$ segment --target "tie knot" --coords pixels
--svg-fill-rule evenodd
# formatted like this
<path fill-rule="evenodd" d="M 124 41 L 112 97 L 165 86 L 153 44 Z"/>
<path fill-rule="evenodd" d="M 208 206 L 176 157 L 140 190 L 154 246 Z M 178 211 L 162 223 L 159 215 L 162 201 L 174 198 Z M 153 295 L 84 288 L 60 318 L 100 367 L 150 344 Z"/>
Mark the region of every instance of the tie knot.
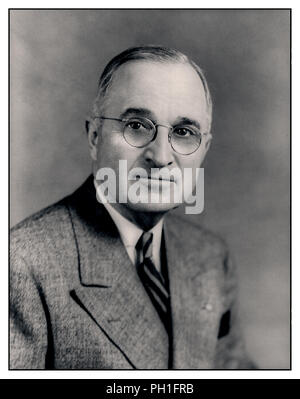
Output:
<path fill-rule="evenodd" d="M 150 258 L 151 258 L 152 254 L 152 247 L 153 233 L 148 232 L 144 232 L 139 239 L 136 245 L 136 249 L 138 253 L 142 255 L 143 259 Z"/>

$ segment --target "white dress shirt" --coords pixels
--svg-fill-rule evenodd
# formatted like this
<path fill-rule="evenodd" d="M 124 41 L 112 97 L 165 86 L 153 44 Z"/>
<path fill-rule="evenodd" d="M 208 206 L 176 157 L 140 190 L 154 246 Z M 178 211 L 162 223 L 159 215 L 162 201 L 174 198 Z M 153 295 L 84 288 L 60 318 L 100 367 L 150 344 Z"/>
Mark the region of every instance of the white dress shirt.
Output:
<path fill-rule="evenodd" d="M 135 266 L 137 259 L 137 255 L 135 247 L 140 237 L 143 233 L 143 230 L 120 214 L 113 206 L 106 201 L 104 201 L 102 195 L 101 190 L 97 189 L 97 183 L 94 179 L 94 184 L 97 191 L 97 201 L 103 204 L 113 220 L 118 229 L 122 241 L 125 247 L 129 257 Z M 160 256 L 161 240 L 163 224 L 163 218 L 148 232 L 153 232 L 152 251 L 152 260 L 155 266 L 160 273 L 161 270 L 161 263 Z"/>

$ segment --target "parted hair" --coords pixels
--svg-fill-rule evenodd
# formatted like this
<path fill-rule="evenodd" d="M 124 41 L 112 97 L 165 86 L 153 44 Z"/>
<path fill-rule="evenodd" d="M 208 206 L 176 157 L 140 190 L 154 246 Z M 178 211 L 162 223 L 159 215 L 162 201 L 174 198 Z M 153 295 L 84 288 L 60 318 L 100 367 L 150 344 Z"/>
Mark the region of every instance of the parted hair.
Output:
<path fill-rule="evenodd" d="M 97 95 L 93 103 L 92 108 L 91 119 L 101 114 L 105 104 L 105 99 L 113 80 L 114 75 L 120 66 L 128 62 L 138 60 L 161 62 L 170 62 L 190 65 L 196 72 L 201 80 L 204 88 L 207 105 L 207 112 L 209 116 L 209 128 L 210 128 L 212 116 L 212 99 L 208 84 L 202 69 L 193 61 L 187 56 L 178 50 L 167 47 L 156 45 L 145 45 L 147 46 L 131 47 L 117 55 L 106 65 L 99 79 Z M 98 118 L 96 122 L 100 123 Z"/>

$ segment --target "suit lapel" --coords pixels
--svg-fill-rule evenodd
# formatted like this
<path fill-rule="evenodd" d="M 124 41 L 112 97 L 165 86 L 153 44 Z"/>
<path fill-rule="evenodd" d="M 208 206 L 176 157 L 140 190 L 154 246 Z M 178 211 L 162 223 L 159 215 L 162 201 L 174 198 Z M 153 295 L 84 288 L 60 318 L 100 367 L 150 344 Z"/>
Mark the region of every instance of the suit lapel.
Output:
<path fill-rule="evenodd" d="M 168 367 L 168 339 L 167 334 L 144 288 L 137 275 L 135 268 L 131 262 L 119 236 L 117 229 L 105 208 L 96 201 L 94 190 L 90 182 L 85 188 L 74 194 L 69 207 L 73 224 L 78 251 L 79 274 L 80 284 L 74 287 L 73 296 L 98 325 L 101 329 L 125 356 L 132 367 L 140 369 L 163 369 Z"/>
<path fill-rule="evenodd" d="M 217 266 L 219 259 L 213 252 L 210 246 L 201 234 L 197 234 L 196 240 L 186 232 L 184 236 L 189 238 L 182 243 L 182 226 L 172 223 L 167 219 L 164 227 L 168 266 L 173 326 L 173 369 L 212 369 L 214 350 L 216 343 L 216 333 L 218 322 L 218 316 L 221 308 L 219 288 L 217 283 L 219 270 Z M 181 242 L 182 246 L 177 245 Z"/>

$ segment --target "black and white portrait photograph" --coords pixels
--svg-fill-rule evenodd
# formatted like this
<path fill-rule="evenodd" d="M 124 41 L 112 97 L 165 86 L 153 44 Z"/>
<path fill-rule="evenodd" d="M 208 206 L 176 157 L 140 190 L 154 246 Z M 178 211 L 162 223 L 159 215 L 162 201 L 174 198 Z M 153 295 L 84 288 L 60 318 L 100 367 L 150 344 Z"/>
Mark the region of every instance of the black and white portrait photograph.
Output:
<path fill-rule="evenodd" d="M 290 250 L 291 136 L 290 127 L 291 9 L 158 9 L 9 9 L 9 228 L 9 370 L 196 370 L 200 379 L 202 370 L 291 370 L 291 279 Z"/>

